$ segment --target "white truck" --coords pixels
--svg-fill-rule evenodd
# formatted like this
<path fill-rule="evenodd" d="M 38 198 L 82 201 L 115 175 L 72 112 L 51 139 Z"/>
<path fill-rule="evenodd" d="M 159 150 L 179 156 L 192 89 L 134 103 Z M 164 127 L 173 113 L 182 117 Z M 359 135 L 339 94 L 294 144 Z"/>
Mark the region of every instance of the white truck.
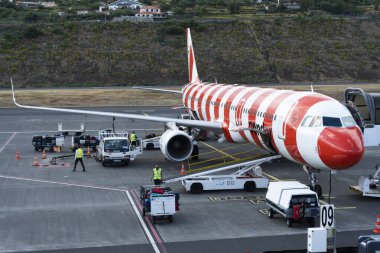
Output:
<path fill-rule="evenodd" d="M 262 170 L 260 166 L 249 166 L 241 169 L 231 174 L 227 175 L 196 176 L 192 177 L 182 180 L 182 185 L 185 187 L 186 191 L 190 191 L 191 193 L 198 194 L 205 190 L 230 190 L 243 189 L 247 191 L 253 191 L 258 188 L 267 188 L 269 183 L 268 178 L 262 176 Z"/>
<path fill-rule="evenodd" d="M 122 131 L 114 132 L 107 129 L 99 132 L 99 139 L 100 139 L 95 158 L 99 161 L 101 161 L 103 166 L 112 165 L 129 165 L 130 161 L 134 161 L 137 156 L 143 153 L 143 151 L 141 139 L 138 139 L 136 147 L 131 147 L 131 144 L 129 140 L 129 135 L 127 131 Z"/>
<path fill-rule="evenodd" d="M 317 194 L 313 191 L 311 191 L 309 187 L 296 181 L 282 181 L 278 182 L 270 182 L 266 196 L 266 204 L 269 208 L 268 213 L 269 218 L 273 218 L 275 214 L 279 214 L 287 219 L 288 228 L 292 226 L 294 221 L 305 220 L 311 227 L 315 227 L 315 218 L 320 214 L 320 207 Z"/>
<path fill-rule="evenodd" d="M 350 188 L 354 192 L 362 194 L 364 196 L 375 197 L 380 198 L 380 163 L 378 163 L 375 168 L 376 168 L 376 172 L 372 175 L 366 176 L 361 176 L 359 179 L 358 185 L 354 186 L 351 185 Z"/>

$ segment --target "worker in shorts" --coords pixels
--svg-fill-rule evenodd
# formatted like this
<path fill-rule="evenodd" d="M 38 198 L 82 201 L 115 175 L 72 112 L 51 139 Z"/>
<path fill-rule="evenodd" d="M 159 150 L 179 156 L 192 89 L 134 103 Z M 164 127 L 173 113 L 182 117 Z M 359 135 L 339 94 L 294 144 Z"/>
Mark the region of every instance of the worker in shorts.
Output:
<path fill-rule="evenodd" d="M 82 160 L 83 156 L 83 150 L 79 145 L 77 149 L 75 152 L 75 162 L 73 171 L 75 172 L 76 170 L 76 166 L 78 162 L 80 162 L 82 166 L 83 170 L 84 173 L 86 171 L 85 168 L 85 167 Z"/>
<path fill-rule="evenodd" d="M 137 144 L 137 137 L 134 131 L 133 130 L 130 136 L 131 146 L 131 150 L 134 150 Z"/>
<path fill-rule="evenodd" d="M 163 177 L 163 173 L 161 168 L 160 168 L 157 164 L 155 168 L 153 168 L 153 174 L 152 179 L 154 180 L 154 184 L 157 185 L 161 185 L 162 183 Z"/>

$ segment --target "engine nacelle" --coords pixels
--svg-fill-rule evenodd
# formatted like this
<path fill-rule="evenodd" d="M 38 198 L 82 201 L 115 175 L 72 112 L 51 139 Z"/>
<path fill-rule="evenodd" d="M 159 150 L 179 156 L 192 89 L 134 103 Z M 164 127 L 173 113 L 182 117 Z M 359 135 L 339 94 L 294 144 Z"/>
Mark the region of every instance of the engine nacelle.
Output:
<path fill-rule="evenodd" d="M 168 129 L 163 134 L 160 139 L 160 147 L 161 151 L 165 157 L 167 159 L 174 162 L 179 162 L 184 160 L 191 156 L 193 150 L 193 146 L 192 139 L 189 135 L 182 131 Z"/>

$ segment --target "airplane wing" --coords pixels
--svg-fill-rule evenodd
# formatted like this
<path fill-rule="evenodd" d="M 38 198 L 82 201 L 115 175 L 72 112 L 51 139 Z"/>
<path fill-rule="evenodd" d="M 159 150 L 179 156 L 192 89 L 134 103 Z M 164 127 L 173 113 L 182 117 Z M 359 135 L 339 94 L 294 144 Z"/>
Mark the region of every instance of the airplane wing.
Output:
<path fill-rule="evenodd" d="M 222 123 L 217 121 L 213 122 L 198 120 L 190 120 L 173 118 L 142 115 L 122 113 L 108 112 L 95 111 L 87 110 L 69 109 L 63 108 L 43 107 L 35 106 L 22 105 L 16 102 L 15 94 L 13 84 L 11 80 L 13 97 L 13 101 L 15 105 L 22 108 L 33 109 L 54 111 L 61 112 L 65 112 L 83 114 L 94 115 L 115 117 L 135 119 L 167 123 L 173 123 L 180 126 L 184 126 L 197 128 L 206 130 L 210 130 L 216 132 L 222 132 Z"/>
<path fill-rule="evenodd" d="M 182 91 L 178 90 L 172 90 L 162 89 L 147 87 L 137 87 L 135 86 L 131 88 L 135 89 L 148 90 L 161 92 L 165 93 L 169 93 L 182 94 Z"/>

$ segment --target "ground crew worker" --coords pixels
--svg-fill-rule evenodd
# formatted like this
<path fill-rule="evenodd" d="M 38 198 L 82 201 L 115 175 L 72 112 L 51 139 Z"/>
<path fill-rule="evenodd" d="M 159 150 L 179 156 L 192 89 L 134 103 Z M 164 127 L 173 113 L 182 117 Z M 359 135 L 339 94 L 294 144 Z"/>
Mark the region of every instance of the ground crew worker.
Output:
<path fill-rule="evenodd" d="M 137 142 L 137 137 L 134 131 L 132 131 L 132 134 L 130 136 L 131 146 L 131 150 L 134 150 L 135 146 L 136 148 Z"/>
<path fill-rule="evenodd" d="M 160 168 L 157 164 L 155 168 L 153 168 L 153 174 L 152 179 L 154 180 L 154 184 L 157 185 L 161 185 L 162 183 L 163 177 L 163 173 L 161 168 Z"/>
<path fill-rule="evenodd" d="M 86 171 L 82 160 L 83 156 L 83 149 L 79 146 L 76 151 L 75 154 L 75 162 L 73 171 L 75 172 L 76 170 L 76 166 L 79 160 L 80 164 L 81 163 L 83 170 L 84 173 Z"/>

